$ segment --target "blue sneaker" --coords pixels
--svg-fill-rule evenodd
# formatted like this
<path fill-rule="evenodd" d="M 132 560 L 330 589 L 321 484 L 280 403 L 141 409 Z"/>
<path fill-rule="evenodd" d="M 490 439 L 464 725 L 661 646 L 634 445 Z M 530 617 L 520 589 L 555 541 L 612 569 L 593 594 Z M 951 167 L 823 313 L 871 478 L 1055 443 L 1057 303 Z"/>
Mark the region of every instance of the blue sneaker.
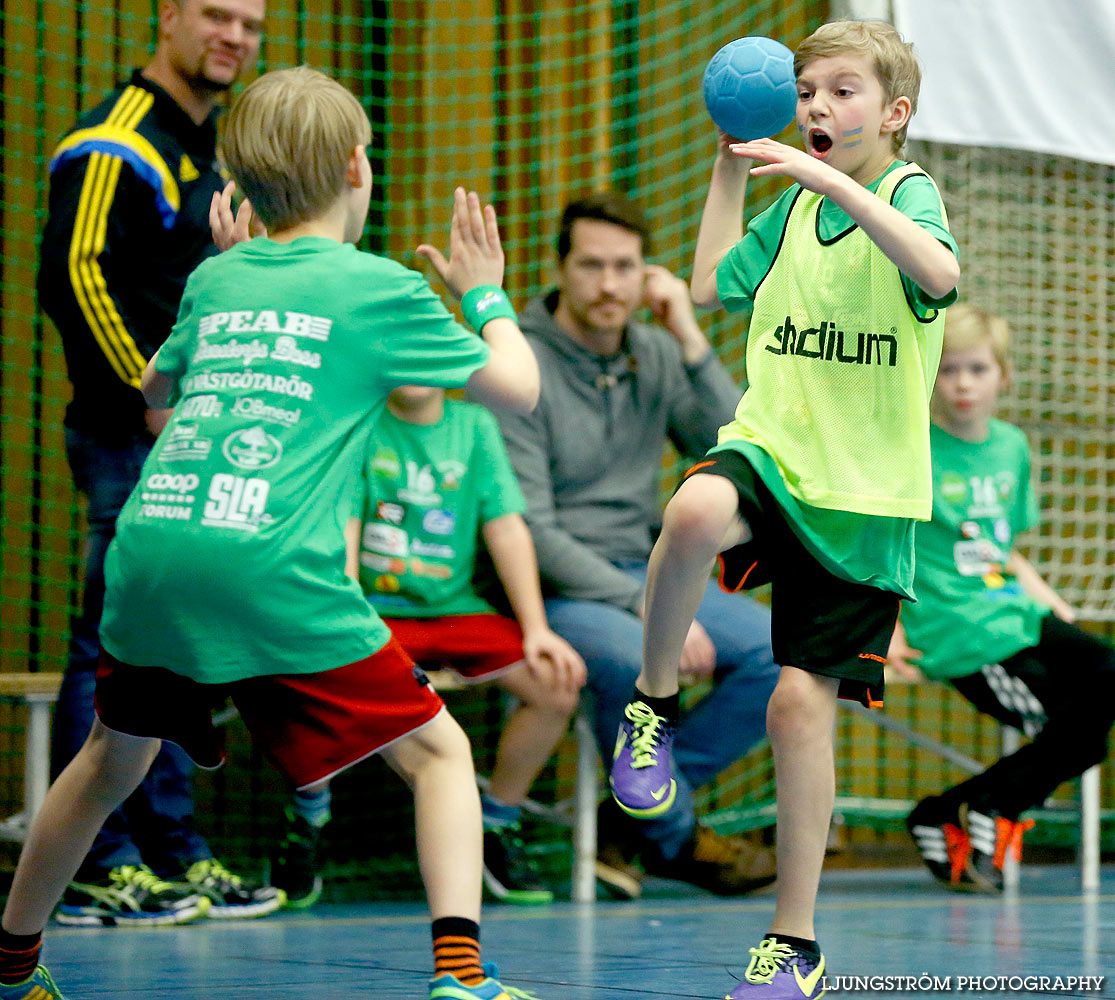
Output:
<path fill-rule="evenodd" d="M 65 1000 L 64 996 L 53 981 L 47 969 L 40 964 L 35 971 L 29 978 L 18 984 L 0 984 L 0 1000 Z"/>
<path fill-rule="evenodd" d="M 498 981 L 498 970 L 494 963 L 486 962 L 481 966 L 486 977 L 480 984 L 470 987 L 463 984 L 452 974 L 444 974 L 436 977 L 430 981 L 429 1000 L 541 1000 L 533 994 L 512 987 L 502 986 Z"/>
<path fill-rule="evenodd" d="M 671 751 L 675 728 L 642 701 L 634 701 L 627 705 L 625 711 L 626 720 L 620 724 L 611 770 L 610 781 L 613 796 L 620 807 L 628 814 L 638 818 L 652 818 L 665 813 L 673 803 L 676 795 L 676 782 L 671 775 Z"/>
<path fill-rule="evenodd" d="M 771 937 L 763 939 L 758 947 L 750 949 L 751 960 L 744 974 L 744 978 L 731 993 L 727 995 L 726 1000 L 812 1000 L 817 1000 L 825 994 L 825 962 L 823 954 L 814 959 L 799 953 L 791 946 Z"/>

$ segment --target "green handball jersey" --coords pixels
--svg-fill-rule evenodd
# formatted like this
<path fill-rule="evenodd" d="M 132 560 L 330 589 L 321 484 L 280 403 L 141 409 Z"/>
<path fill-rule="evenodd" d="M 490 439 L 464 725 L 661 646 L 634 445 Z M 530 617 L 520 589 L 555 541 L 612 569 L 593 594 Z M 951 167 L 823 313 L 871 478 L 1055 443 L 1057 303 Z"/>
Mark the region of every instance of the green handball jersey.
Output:
<path fill-rule="evenodd" d="M 504 515 L 525 513 L 526 506 L 493 416 L 480 405 L 445 399 L 443 416 L 435 425 L 409 423 L 386 410 L 379 421 L 363 466 L 363 522 L 359 551 L 359 584 L 378 613 L 387 618 L 413 618 L 494 612 L 493 608 L 474 590 L 473 579 L 481 526 Z"/>
<path fill-rule="evenodd" d="M 368 441 L 390 390 L 405 383 L 460 387 L 489 358 L 486 344 L 455 321 L 421 275 L 390 261 L 325 238 L 302 237 L 286 245 L 257 237 L 201 264 L 187 284 L 175 329 L 156 357 L 156 369 L 175 381 L 173 417 L 158 439 L 118 520 L 116 537 L 106 559 L 106 597 L 100 635 L 107 652 L 125 663 L 166 667 L 202 683 L 220 683 L 267 674 L 319 672 L 347 664 L 377 652 L 390 636 L 354 581 L 345 575 L 344 535 Z"/>
<path fill-rule="evenodd" d="M 732 421 L 721 429 L 717 446 L 745 453 L 785 511 L 790 525 L 820 562 L 842 578 L 913 596 L 913 520 L 930 517 L 929 399 L 941 352 L 944 308 L 955 299 L 955 291 L 940 300 L 929 299 L 838 206 L 796 184 L 750 225 L 746 236 L 722 259 L 717 272 L 718 297 L 729 311 L 753 306 L 746 351 L 748 385 Z M 933 181 L 915 164 L 898 162 L 867 188 L 923 227 L 955 253 L 944 207 Z"/>
<path fill-rule="evenodd" d="M 964 677 L 1038 643 L 1042 621 L 1050 609 L 1029 596 L 1005 569 L 1016 535 L 1033 527 L 1039 518 L 1031 483 L 1029 446 L 1024 434 L 1012 425 L 992 419 L 985 441 L 975 443 L 961 440 L 934 425 L 931 434 L 933 462 L 933 520 L 915 527 L 917 604 L 903 606 L 901 619 L 911 646 L 925 653 L 919 665 L 927 676 L 938 678 Z"/>

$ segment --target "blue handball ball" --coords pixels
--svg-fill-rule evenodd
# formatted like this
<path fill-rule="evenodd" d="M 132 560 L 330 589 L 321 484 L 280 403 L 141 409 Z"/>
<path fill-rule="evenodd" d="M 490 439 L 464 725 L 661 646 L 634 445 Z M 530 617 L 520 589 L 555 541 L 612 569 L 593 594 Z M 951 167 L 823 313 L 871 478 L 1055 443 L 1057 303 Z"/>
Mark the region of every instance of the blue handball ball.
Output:
<path fill-rule="evenodd" d="M 709 61 L 703 76 L 703 93 L 705 104 L 714 123 L 727 134 L 742 141 L 773 136 L 782 131 L 794 117 L 797 98 L 792 51 L 772 38 L 755 36 L 737 39 L 726 44 Z"/>

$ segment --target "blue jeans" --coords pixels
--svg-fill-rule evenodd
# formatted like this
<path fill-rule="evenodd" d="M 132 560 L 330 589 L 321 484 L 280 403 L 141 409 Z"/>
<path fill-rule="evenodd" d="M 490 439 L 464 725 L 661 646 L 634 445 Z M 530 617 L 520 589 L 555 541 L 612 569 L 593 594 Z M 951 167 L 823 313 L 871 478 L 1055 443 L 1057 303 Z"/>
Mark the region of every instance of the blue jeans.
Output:
<path fill-rule="evenodd" d="M 780 673 L 771 649 L 769 609 L 747 597 L 725 593 L 711 580 L 696 616 L 717 649 L 713 688 L 706 697 L 681 717 L 674 747 L 674 774 L 678 784 L 675 803 L 664 816 L 641 824 L 642 832 L 666 860 L 675 858 L 693 835 L 696 822 L 693 807 L 693 790 L 709 782 L 753 747 L 765 734 L 766 706 Z M 549 597 L 545 605 L 550 627 L 574 646 L 586 661 L 595 735 L 603 761 L 610 766 L 618 728 L 641 667 L 643 623 L 634 614 L 606 603 Z M 645 583 L 647 567 L 645 562 L 619 562 L 622 570 Z"/>
<path fill-rule="evenodd" d="M 115 531 L 116 517 L 138 479 L 151 443 L 139 437 L 115 447 L 66 427 L 65 442 L 75 486 L 88 498 L 88 529 L 85 541 L 83 598 L 80 611 L 72 618 L 68 662 L 55 711 L 52 738 L 52 775 L 56 777 L 83 745 L 94 720 L 95 673 L 99 651 L 98 631 L 105 593 L 104 558 Z M 96 880 L 116 866 L 145 863 L 162 875 L 178 874 L 197 860 L 212 857 L 208 845 L 193 826 L 192 763 L 179 747 L 166 743 L 139 788 L 107 818 L 79 872 L 79 879 Z M 155 713 L 167 706 L 150 706 Z"/>

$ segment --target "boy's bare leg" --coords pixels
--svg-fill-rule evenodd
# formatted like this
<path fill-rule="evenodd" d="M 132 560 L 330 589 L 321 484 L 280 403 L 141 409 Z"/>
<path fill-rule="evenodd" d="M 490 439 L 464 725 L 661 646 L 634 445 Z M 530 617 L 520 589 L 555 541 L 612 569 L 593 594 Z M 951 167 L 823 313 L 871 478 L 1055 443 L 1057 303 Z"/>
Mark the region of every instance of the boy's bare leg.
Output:
<path fill-rule="evenodd" d="M 487 793 L 500 803 L 510 806 L 520 806 L 566 731 L 578 701 L 578 689 L 547 684 L 535 676 L 525 664 L 496 678 L 493 683 L 516 698 L 520 704 L 506 721 L 501 734 Z"/>
<path fill-rule="evenodd" d="M 86 743 L 50 788 L 25 841 L 3 916 L 2 928 L 15 935 L 31 935 L 41 931 L 93 843 L 94 838 L 110 813 L 139 786 L 159 751 L 162 741 L 128 736 L 108 729 L 95 719 Z"/>
<path fill-rule="evenodd" d="M 777 843 L 778 897 L 771 932 L 814 940 L 814 911 L 835 795 L 833 735 L 839 681 L 785 665 L 768 705 L 768 726 L 775 766 L 777 790 Z"/>
<path fill-rule="evenodd" d="M 395 743 L 382 753 L 386 761 L 413 788 L 418 858 L 432 918 L 461 917 L 480 922 L 482 851 L 482 826 L 480 802 L 468 738 L 449 713 L 443 710 L 433 721 Z"/>
<path fill-rule="evenodd" d="M 739 498 L 735 486 L 725 477 L 699 473 L 684 482 L 665 509 L 662 533 L 650 556 L 644 608 L 643 668 L 636 683 L 639 690 L 652 697 L 669 697 L 678 691 L 678 669 L 686 637 L 702 600 L 716 557 L 720 552 L 749 540 L 751 531 L 738 513 Z"/>

